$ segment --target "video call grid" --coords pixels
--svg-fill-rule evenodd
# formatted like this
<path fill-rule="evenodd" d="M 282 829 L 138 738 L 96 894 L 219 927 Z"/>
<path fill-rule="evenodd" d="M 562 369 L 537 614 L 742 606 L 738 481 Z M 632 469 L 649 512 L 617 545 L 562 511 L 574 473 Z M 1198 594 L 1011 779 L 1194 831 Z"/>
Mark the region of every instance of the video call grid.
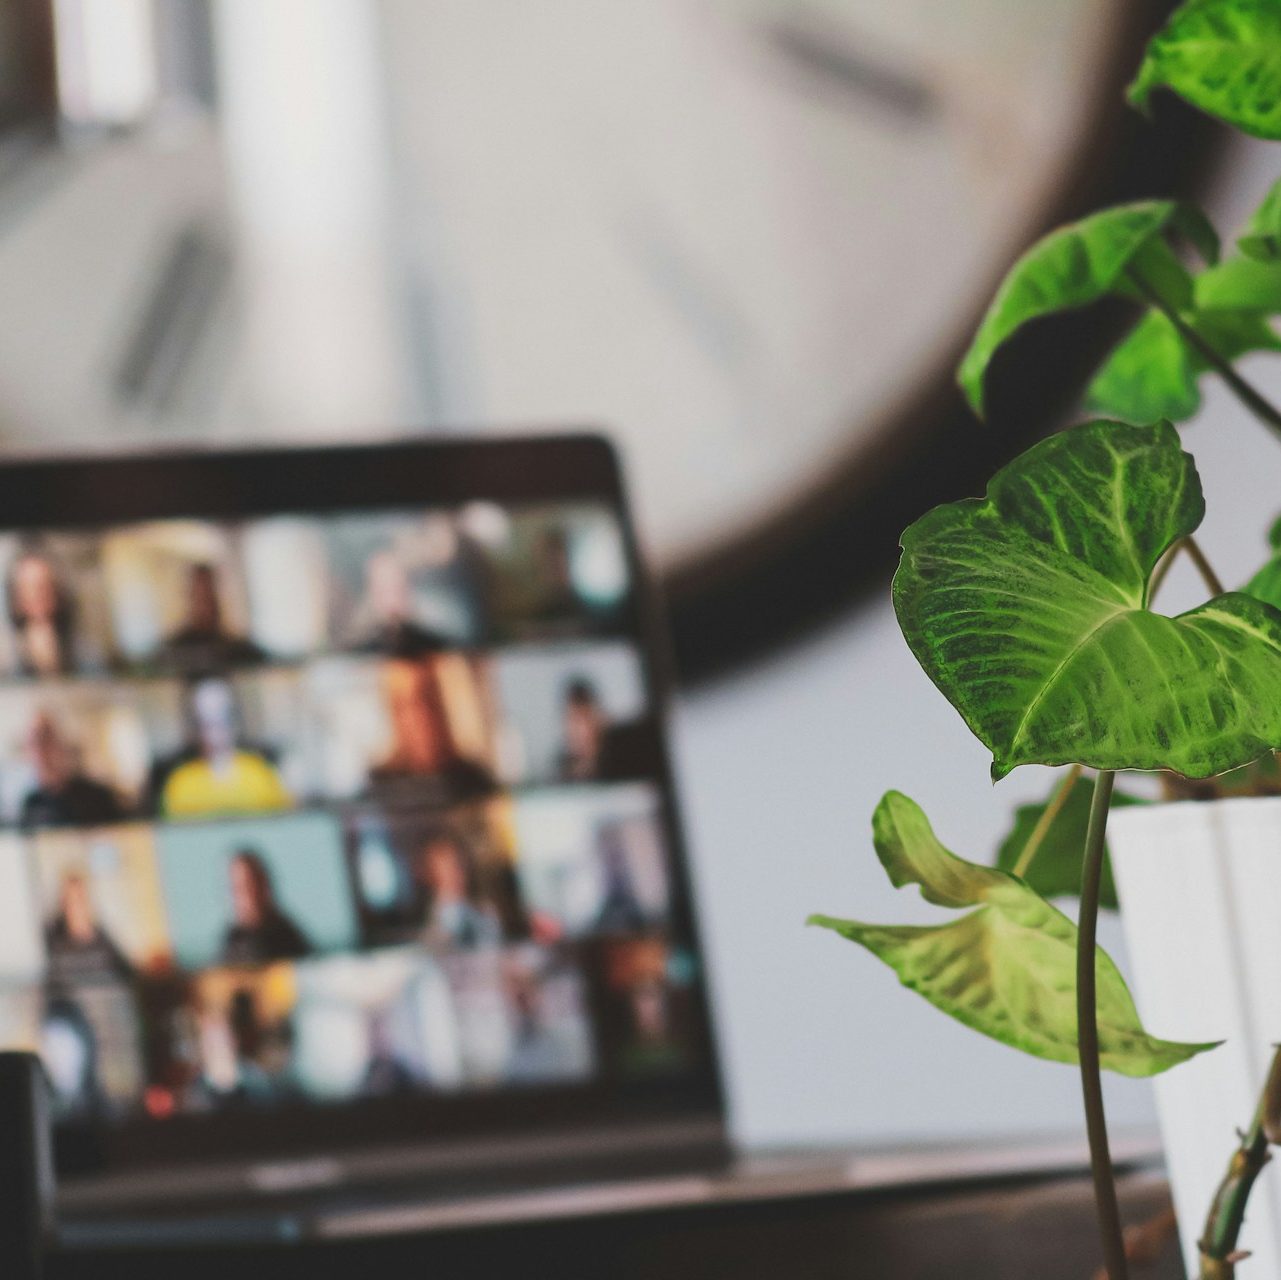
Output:
<path fill-rule="evenodd" d="M 221 575 L 231 573 L 234 579 L 234 570 L 228 570 L 224 562 L 221 571 L 218 564 L 196 553 L 200 548 L 188 544 L 184 563 L 185 579 L 187 585 L 187 622 L 174 633 L 174 640 L 181 639 L 181 645 L 170 646 L 182 654 L 182 663 L 166 660 L 165 666 L 175 668 L 172 674 L 153 677 L 167 687 L 172 687 L 172 680 L 181 679 L 186 690 L 216 704 L 220 697 L 224 703 L 235 700 L 228 697 L 228 674 L 238 670 L 240 678 L 244 679 L 245 669 L 275 667 L 289 664 L 273 661 L 264 649 L 254 652 L 247 647 L 253 642 L 227 625 L 220 592 Z M 538 591 L 531 597 L 536 603 L 528 609 L 529 617 L 523 621 L 540 620 L 549 625 L 523 628 L 523 632 L 544 641 L 551 635 L 559 641 L 582 642 L 585 636 L 607 633 L 616 628 L 616 622 L 607 626 L 600 625 L 601 618 L 620 609 L 626 592 L 626 580 L 617 573 L 618 563 L 614 565 L 614 599 L 609 601 L 610 554 L 594 553 L 594 566 L 589 555 L 588 582 L 596 592 L 596 606 L 604 598 L 607 607 L 592 609 L 581 592 L 578 598 L 565 589 L 573 587 L 573 567 L 570 557 L 571 540 L 557 533 L 554 512 L 549 526 L 546 513 L 539 514 L 543 525 L 534 563 L 542 565 L 545 574 L 541 602 Z M 412 629 L 417 626 L 409 609 L 412 603 L 411 587 L 414 575 L 410 572 L 415 563 L 413 556 L 402 550 L 395 563 L 387 559 L 388 549 L 386 546 L 369 551 L 363 565 L 370 598 L 378 598 L 379 609 L 372 610 L 377 623 L 385 629 L 375 642 L 366 641 L 354 648 L 370 653 L 396 671 L 399 679 L 414 674 L 420 687 L 432 664 L 445 660 L 445 655 L 462 656 L 475 651 L 475 647 L 462 644 L 462 637 L 455 634 L 450 641 L 438 635 L 427 638 Z M 577 742 L 578 751 L 567 750 L 559 783 L 584 782 L 601 775 L 599 755 L 594 765 L 579 774 L 575 771 L 582 768 L 586 745 L 593 743 L 598 754 L 602 749 L 600 708 L 592 705 L 590 682 L 579 678 L 563 685 L 567 745 Z M 13 583 L 15 566 L 25 565 L 29 576 L 32 564 L 40 565 L 39 556 L 48 555 L 43 567 L 35 576 L 45 573 L 45 617 L 51 626 L 54 667 L 61 665 L 56 654 L 61 640 L 57 627 L 66 623 L 55 621 L 65 614 L 58 604 L 62 593 L 56 583 L 49 583 L 50 572 L 54 562 L 52 552 L 42 552 L 40 543 L 25 538 L 11 546 L 10 575 L 6 578 L 7 585 Z M 256 860 L 253 851 L 237 853 L 229 864 L 233 901 L 238 893 L 252 908 L 256 897 L 270 899 L 273 890 L 269 868 L 260 855 Z M 219 957 L 225 963 L 236 959 L 268 966 L 257 971 L 270 974 L 281 962 L 289 963 L 306 978 L 305 970 L 323 962 L 302 959 L 299 955 L 271 954 L 273 947 L 268 947 L 266 953 L 254 954 L 251 950 L 241 957 L 234 954 Z M 649 977 L 634 984 L 640 993 L 636 998 L 636 1016 L 639 1025 L 644 1026 L 647 1015 L 643 1012 L 647 1003 L 655 1005 L 654 997 L 644 993 L 656 985 L 656 977 L 666 966 L 666 962 L 655 968 L 652 938 L 641 938 L 634 944 L 644 950 L 650 948 Z M 176 530 L 185 537 L 191 534 L 193 526 L 189 522 L 171 523 L 168 526 L 143 526 L 141 529 L 124 531 L 126 535 L 146 534 L 142 542 L 154 550 L 157 545 L 164 547 L 166 530 Z M 506 976 L 501 980 L 509 1006 L 521 1011 L 522 1008 L 527 1010 L 530 1000 L 528 982 Z M 235 1062 L 236 1054 L 237 1023 L 243 1024 L 248 1017 L 243 1007 L 237 1006 L 234 998 L 228 1004 L 222 1018 L 233 1048 L 226 1062 Z M 15 590 L 9 585 L 9 621 L 15 636 L 19 630 L 19 615 L 29 622 L 33 599 L 38 607 L 40 592 L 28 583 L 24 606 L 28 613 L 22 614 L 12 601 Z M 298 943 L 291 938 L 291 923 L 277 917 L 272 921 L 275 934 L 274 952 L 297 951 Z M 513 938 L 518 931 L 497 927 L 490 940 L 495 953 L 515 955 Z M 51 638 L 48 627 L 42 639 L 36 632 L 21 636 L 22 642 L 31 646 L 31 652 L 39 655 L 43 643 L 44 660 L 48 663 Z M 153 1093 L 154 1085 L 147 1086 L 144 1096 L 149 1113 L 160 1115 L 169 1104 L 165 1099 L 168 1096 L 162 1088 L 160 1093 Z M 482 791 L 497 780 L 464 775 L 450 778 L 451 786 Z M 55 815 L 44 824 L 53 828 L 87 823 L 93 815 Z M 534 940 L 537 930 L 525 927 L 528 940 L 524 946 L 542 947 L 545 952 L 549 947 L 564 947 L 564 940 L 544 937 L 541 942 Z M 468 876 L 467 868 L 448 870 L 449 857 L 442 852 L 439 859 L 442 868 L 438 873 L 448 878 L 451 873 L 456 880 Z M 122 1019 L 120 1009 L 104 1021 L 120 1034 L 128 1019 Z M 394 814 L 405 801 L 387 795 L 382 802 L 387 813 Z M 461 963 L 447 948 L 442 953 L 441 963 L 456 970 Z M 386 942 L 390 953 L 394 949 L 394 939 L 363 936 L 360 938 L 361 945 L 371 945 L 376 941 Z M 593 1055 L 578 1051 L 577 1055 L 570 1054 L 578 1063 L 577 1070 L 591 1070 L 585 1065 Z M 437 546 L 433 557 L 428 557 L 435 569 L 441 565 L 440 529 L 436 529 Z M 379 537 L 386 539 L 389 517 L 378 517 L 374 522 L 379 528 Z M 315 535 L 323 530 L 319 521 L 307 521 L 313 547 L 316 545 Z M 400 522 L 402 529 L 413 527 L 417 517 L 403 515 L 391 519 Z M 221 715 L 210 715 L 208 706 L 203 710 L 217 729 L 220 720 L 226 721 L 225 708 Z M 654 921 L 635 920 L 632 923 L 633 930 L 652 929 Z M 514 635 L 522 633 L 521 620 L 508 620 L 507 628 Z M 55 1023 L 55 1031 L 60 1025 L 64 1039 L 70 1034 L 74 1038 L 74 1028 Z M 549 1057 L 544 1075 L 552 1079 L 557 1073 Z M 405 1076 L 406 1082 L 414 1074 L 402 1062 L 399 1074 Z M 264 809 L 284 808 L 275 804 L 256 804 L 247 807 Z M 205 815 L 223 811 L 218 805 L 206 805 Z M 262 522 L 278 532 L 284 526 L 278 521 Z M 577 1038 L 584 1044 L 597 1037 L 581 1033 Z M 38 818 L 22 823 L 26 827 L 41 827 Z M 510 886 L 514 902 L 519 895 L 519 883 Z M 494 972 L 490 972 L 490 996 L 496 990 Z M 211 1060 L 219 1055 L 209 1048 L 204 1051 L 204 1057 Z M 606 968 L 619 969 L 618 953 Z M 223 532 L 218 526 L 199 526 L 216 534 Z M 313 667 L 318 659 L 314 655 L 301 665 Z M 495 523 L 493 511 L 484 516 L 490 521 L 492 534 Z M 354 862 L 348 863 L 351 874 L 359 882 Z M 194 815 L 189 808 L 185 810 L 187 816 L 200 816 L 201 811 L 198 805 Z M 404 670 L 410 664 L 421 668 L 414 673 Z M 549 598 L 558 598 L 554 609 L 547 604 Z M 59 919 L 65 918 L 67 905 L 64 901 Z M 107 956 L 105 968 L 110 970 L 114 961 Z M 566 605 L 576 605 L 580 616 L 572 619 L 575 609 Z M 222 724 L 222 731 L 225 738 L 230 726 Z M 89 884 L 89 877 L 71 883 Z M 255 1013 L 254 1020 L 262 1024 L 264 1018 Z M 433 774 L 431 768 L 422 770 L 423 776 Z M 368 524 L 370 518 L 362 517 L 358 523 Z M 48 727 L 44 726 L 44 737 L 56 736 L 48 733 Z M 462 1071 L 463 1077 L 475 1075 L 474 1072 Z M 56 535 L 50 535 L 50 546 L 56 542 Z M 233 992 L 233 996 L 245 996 L 245 991 Z M 240 1026 L 241 1039 L 248 1028 Z M 151 829 L 163 831 L 165 823 Z M 268 1011 L 274 1006 L 270 1000 L 266 1001 Z M 593 717 L 596 717 L 595 736 L 593 737 Z M 440 1072 L 442 1078 L 450 1076 L 448 1071 Z M 652 1023 L 655 1015 L 651 1012 L 647 1020 Z M 105 1042 L 111 1038 L 108 1034 L 100 1038 Z M 419 963 L 431 963 L 420 956 Z M 50 750 L 58 745 L 45 743 Z M 136 673 L 137 665 L 127 668 Z M 521 647 L 510 642 L 506 647 Z M 319 650 L 320 653 L 333 652 L 333 650 Z M 46 1017 L 46 1039 L 49 1019 Z M 136 679 L 129 680 L 129 684 L 136 684 Z M 253 634 L 252 624 L 247 634 Z M 560 1063 L 562 1075 L 565 1063 Z M 297 533 L 296 521 L 292 532 Z M 135 1093 L 137 1082 L 130 1091 Z M 37 665 L 34 657 L 30 665 Z M 163 804 L 156 805 L 163 812 Z M 666 875 L 666 867 L 659 874 Z M 103 998 L 104 992 L 95 993 Z M 369 923 L 362 920 L 362 927 Z M 453 860 L 461 864 L 459 857 Z M 236 882 L 240 882 L 240 888 L 236 888 Z M 84 905 L 79 908 L 83 915 Z"/>

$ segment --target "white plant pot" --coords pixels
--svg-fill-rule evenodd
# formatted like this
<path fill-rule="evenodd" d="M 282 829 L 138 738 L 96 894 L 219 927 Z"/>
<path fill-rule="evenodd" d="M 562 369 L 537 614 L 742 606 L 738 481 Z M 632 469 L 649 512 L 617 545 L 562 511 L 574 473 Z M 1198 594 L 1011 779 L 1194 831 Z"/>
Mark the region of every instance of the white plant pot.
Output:
<path fill-rule="evenodd" d="M 1249 798 L 1207 802 L 1186 802 L 1118 809 L 1110 816 L 1108 834 L 1136 1000 L 1147 1029 L 1156 1036 L 1185 1041 L 1226 1041 L 1222 1046 L 1156 1078 L 1156 1099 L 1188 1275 L 1198 1275 L 1198 1241 L 1210 1202 L 1236 1144 L 1236 1131 L 1249 1125 L 1281 1030 L 1281 798 Z M 1281 1162 L 1263 1172 L 1252 1195 L 1240 1245 L 1254 1253 L 1242 1275 L 1267 1280 L 1281 1275 Z"/>

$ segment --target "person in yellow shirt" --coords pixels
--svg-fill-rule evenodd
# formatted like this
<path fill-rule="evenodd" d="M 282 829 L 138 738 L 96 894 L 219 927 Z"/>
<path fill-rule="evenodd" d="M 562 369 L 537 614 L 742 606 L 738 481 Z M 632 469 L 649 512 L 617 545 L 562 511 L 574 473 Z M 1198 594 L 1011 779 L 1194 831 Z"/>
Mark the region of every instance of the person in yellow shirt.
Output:
<path fill-rule="evenodd" d="M 272 763 L 260 752 L 238 744 L 236 707 L 232 688 L 226 680 L 213 678 L 197 682 L 191 689 L 190 708 L 199 754 L 174 768 L 162 787 L 159 810 L 166 817 L 197 817 L 230 813 L 242 814 L 278 811 L 292 806 L 292 798 Z"/>

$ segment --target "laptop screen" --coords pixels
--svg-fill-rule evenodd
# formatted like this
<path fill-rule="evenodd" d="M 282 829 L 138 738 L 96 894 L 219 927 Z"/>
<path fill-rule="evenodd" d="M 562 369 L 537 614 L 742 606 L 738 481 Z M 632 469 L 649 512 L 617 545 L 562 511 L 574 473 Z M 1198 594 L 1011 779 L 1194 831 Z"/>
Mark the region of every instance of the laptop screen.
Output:
<path fill-rule="evenodd" d="M 0 1041 L 42 1053 L 69 1162 L 106 1164 L 216 1152 L 249 1156 L 376 1140 L 413 1141 L 585 1117 L 638 1115 L 715 1103 L 715 1085 L 698 954 L 680 858 L 638 567 L 609 454 L 594 440 L 521 443 L 522 467 L 492 444 L 25 465 L 0 474 L 0 509 L 17 515 L 0 537 Z"/>

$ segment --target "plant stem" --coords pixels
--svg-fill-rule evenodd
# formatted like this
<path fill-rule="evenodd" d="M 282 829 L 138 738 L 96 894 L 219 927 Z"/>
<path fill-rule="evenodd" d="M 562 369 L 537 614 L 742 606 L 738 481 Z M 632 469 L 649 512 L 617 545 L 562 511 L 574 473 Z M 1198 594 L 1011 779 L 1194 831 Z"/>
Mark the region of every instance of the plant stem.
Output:
<path fill-rule="evenodd" d="M 1164 554 L 1151 575 L 1148 586 L 1148 599 L 1149 605 L 1164 582 L 1178 554 L 1182 551 L 1189 555 L 1211 594 L 1222 594 L 1226 589 L 1193 535 L 1187 535 L 1172 545 Z"/>
<path fill-rule="evenodd" d="M 1169 572 L 1183 547 L 1183 541 L 1181 540 L 1172 545 L 1164 554 L 1156 566 L 1149 581 L 1148 590 L 1148 604 L 1150 605 L 1163 584 Z"/>
<path fill-rule="evenodd" d="M 1097 776 L 1089 818 L 1084 856 L 1077 949 L 1077 1008 L 1079 1060 L 1097 1214 L 1108 1280 L 1128 1280 L 1128 1268 L 1114 1176 L 1110 1156 L 1102 1090 L 1096 1002 L 1096 934 L 1107 817 L 1116 774 L 1106 770 Z"/>
<path fill-rule="evenodd" d="M 1210 592 L 1215 595 L 1223 594 L 1226 589 L 1222 581 L 1209 563 L 1198 543 L 1193 535 L 1187 535 L 1182 541 L 1183 547 L 1189 555 Z"/>
<path fill-rule="evenodd" d="M 1257 420 L 1281 437 L 1281 412 L 1238 373 L 1229 360 L 1225 359 L 1206 338 L 1184 319 L 1179 313 L 1139 271 L 1132 267 L 1125 272 L 1137 289 L 1151 304 L 1164 314 L 1179 334 L 1221 377 L 1241 402 Z"/>
<path fill-rule="evenodd" d="M 1050 801 L 1035 825 L 1013 869 L 1013 874 L 1021 877 L 1025 875 L 1046 835 L 1061 811 L 1082 772 L 1082 766 L 1074 763 L 1063 778 Z"/>
<path fill-rule="evenodd" d="M 1241 1259 L 1237 1246 L 1249 1196 L 1256 1179 L 1269 1159 L 1268 1144 L 1281 1136 L 1278 1130 L 1278 1103 L 1281 1092 L 1281 1046 L 1274 1056 L 1249 1132 L 1244 1133 L 1214 1197 L 1199 1246 L 1202 1255 L 1200 1273 L 1202 1280 L 1231 1280 L 1235 1275 L 1235 1263 Z"/>

